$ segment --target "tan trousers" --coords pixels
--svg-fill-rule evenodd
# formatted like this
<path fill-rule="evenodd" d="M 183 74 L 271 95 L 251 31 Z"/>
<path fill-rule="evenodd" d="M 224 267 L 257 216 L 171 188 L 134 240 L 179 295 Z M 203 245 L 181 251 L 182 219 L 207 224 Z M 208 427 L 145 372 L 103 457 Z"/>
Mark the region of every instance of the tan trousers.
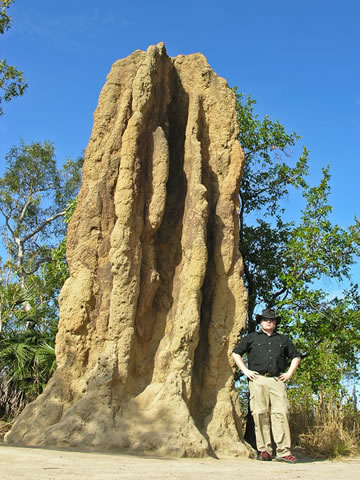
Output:
<path fill-rule="evenodd" d="M 273 438 L 277 447 L 276 456 L 285 456 L 290 454 L 291 443 L 291 439 L 288 418 L 288 413 L 289 409 L 287 396 L 286 385 L 276 377 L 267 377 L 259 375 L 257 379 L 249 382 L 250 396 L 250 407 L 253 417 L 255 425 L 255 432 L 258 451 L 267 451 L 271 456 L 272 452 L 271 431 L 272 429 Z"/>

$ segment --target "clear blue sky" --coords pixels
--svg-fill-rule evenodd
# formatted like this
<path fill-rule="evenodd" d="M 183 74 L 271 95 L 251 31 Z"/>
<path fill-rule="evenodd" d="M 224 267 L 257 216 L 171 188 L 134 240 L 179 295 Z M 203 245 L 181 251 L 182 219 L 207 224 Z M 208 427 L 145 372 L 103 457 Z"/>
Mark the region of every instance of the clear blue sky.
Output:
<path fill-rule="evenodd" d="M 311 151 L 312 180 L 319 180 L 322 166 L 331 164 L 333 219 L 344 227 L 352 222 L 354 215 L 359 215 L 360 164 L 358 143 L 360 135 L 360 64 L 359 60 L 360 32 L 360 2 L 356 0 L 305 0 L 301 1 L 277 0 L 235 0 L 231 2 L 184 0 L 180 2 L 165 1 L 77 0 L 50 1 L 46 0 L 16 0 L 10 10 L 13 20 L 13 28 L 0 38 L 0 56 L 24 71 L 30 85 L 26 95 L 5 105 L 5 115 L 0 118 L 0 173 L 8 150 L 22 138 L 27 142 L 49 140 L 54 141 L 59 161 L 80 155 L 87 144 L 92 129 L 92 115 L 107 74 L 115 60 L 128 56 L 135 50 L 163 41 L 170 56 L 200 52 L 206 56 L 211 67 L 232 86 L 238 85 L 239 91 L 251 94 L 258 102 L 257 113 L 279 119 L 290 131 L 296 130 L 303 138 L 303 142 Z M 290 197 L 291 208 L 296 208 Z"/>

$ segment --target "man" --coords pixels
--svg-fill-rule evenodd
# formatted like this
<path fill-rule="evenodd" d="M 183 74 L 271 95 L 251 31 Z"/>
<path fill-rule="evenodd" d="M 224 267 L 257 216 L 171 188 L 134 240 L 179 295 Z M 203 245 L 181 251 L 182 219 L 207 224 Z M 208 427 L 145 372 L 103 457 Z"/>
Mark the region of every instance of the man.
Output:
<path fill-rule="evenodd" d="M 302 357 L 288 337 L 277 332 L 277 327 L 281 319 L 272 309 L 264 309 L 262 314 L 256 316 L 257 323 L 261 325 L 261 331 L 251 333 L 244 337 L 233 351 L 232 355 L 236 364 L 249 380 L 250 400 L 250 407 L 255 425 L 255 431 L 258 454 L 257 459 L 264 461 L 272 461 L 272 451 L 271 430 L 276 446 L 276 460 L 294 464 L 297 460 L 291 453 L 291 440 L 288 419 L 288 404 L 286 388 L 286 383 L 291 377 L 300 363 Z M 248 368 L 242 358 L 246 352 L 248 356 Z M 289 359 L 291 362 L 289 368 L 286 370 Z"/>

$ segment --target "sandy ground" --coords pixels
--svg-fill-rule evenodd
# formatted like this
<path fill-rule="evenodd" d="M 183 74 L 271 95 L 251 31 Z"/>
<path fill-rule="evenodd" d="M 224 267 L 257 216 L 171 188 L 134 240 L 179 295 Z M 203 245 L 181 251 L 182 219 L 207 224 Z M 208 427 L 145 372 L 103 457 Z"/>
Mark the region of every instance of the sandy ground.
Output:
<path fill-rule="evenodd" d="M 120 454 L 107 454 L 76 451 L 15 447 L 11 447 L 1 444 L 0 449 L 0 480 L 86 480 L 94 479 L 98 480 L 175 479 L 198 480 L 224 480 L 237 478 L 247 480 L 254 478 L 258 480 L 291 480 L 295 479 L 318 480 L 337 480 L 341 479 L 352 480 L 359 478 L 360 466 L 360 458 L 354 458 L 342 461 L 322 461 L 303 458 L 298 464 L 290 465 L 277 462 L 261 462 L 250 459 L 226 459 L 218 460 L 210 458 L 202 459 L 175 459 L 153 458 Z"/>

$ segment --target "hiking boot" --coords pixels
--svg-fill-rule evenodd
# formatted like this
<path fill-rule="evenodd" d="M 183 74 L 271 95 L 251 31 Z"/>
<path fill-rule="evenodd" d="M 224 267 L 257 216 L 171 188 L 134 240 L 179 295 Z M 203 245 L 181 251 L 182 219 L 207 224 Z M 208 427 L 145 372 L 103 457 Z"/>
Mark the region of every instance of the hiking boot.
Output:
<path fill-rule="evenodd" d="M 272 460 L 272 456 L 266 451 L 261 451 L 263 452 L 259 452 L 257 456 L 257 460 L 264 461 L 270 461 Z"/>
<path fill-rule="evenodd" d="M 289 463 L 294 464 L 292 463 L 297 463 L 297 458 L 292 455 L 288 455 L 284 456 L 276 457 L 276 461 Z"/>

